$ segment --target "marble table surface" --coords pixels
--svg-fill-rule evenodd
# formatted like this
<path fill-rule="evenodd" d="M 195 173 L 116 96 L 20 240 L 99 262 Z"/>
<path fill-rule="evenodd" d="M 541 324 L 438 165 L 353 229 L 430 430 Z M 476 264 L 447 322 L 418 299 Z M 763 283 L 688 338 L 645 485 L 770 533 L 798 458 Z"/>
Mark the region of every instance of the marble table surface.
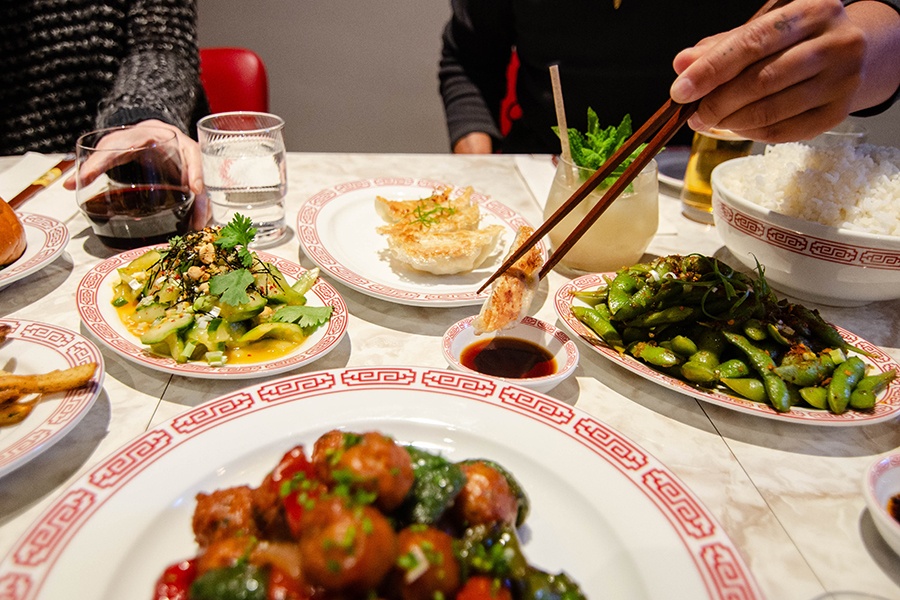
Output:
<path fill-rule="evenodd" d="M 896 421 L 841 429 L 778 422 L 708 404 L 655 385 L 604 359 L 579 342 L 582 358 L 575 374 L 547 395 L 587 412 L 641 445 L 680 478 L 724 528 L 746 562 L 764 598 L 809 600 L 826 591 L 853 589 L 900 600 L 900 560 L 881 539 L 866 508 L 861 490 L 863 471 L 879 455 L 900 447 L 900 429 Z M 139 367 L 104 349 L 106 377 L 101 395 L 84 419 L 63 439 L 21 467 L 0 478 L 0 557 L 5 556 L 29 527 L 67 486 L 140 433 L 208 400 L 246 386 L 248 382 L 184 378 Z M 300 205 L 318 191 L 336 184 L 377 177 L 418 177 L 470 186 L 516 210 L 535 225 L 542 221 L 542 206 L 553 170 L 548 156 L 482 156 L 289 153 L 287 215 L 293 230 Z M 333 351 L 298 372 L 348 367 L 405 365 L 444 368 L 440 337 L 451 324 L 477 311 L 472 307 L 442 308 L 403 306 L 368 296 L 332 281 L 346 301 L 350 315 L 347 335 Z M 75 304 L 75 289 L 82 276 L 97 262 L 115 253 L 100 243 L 75 205 L 74 194 L 55 184 L 20 208 L 21 212 L 51 215 L 67 225 L 71 237 L 65 252 L 50 265 L 0 291 L 0 317 L 43 321 L 91 336 L 80 323 Z M 661 228 L 647 252 L 651 255 L 698 252 L 729 260 L 715 229 L 683 218 L 675 190 L 663 186 L 660 201 Z M 827 319 L 884 348 L 895 359 L 900 360 L 900 302 L 893 301 L 853 309 L 817 307 Z M 552 323 L 558 322 L 552 303 L 555 291 L 569 279 L 554 271 L 543 282 L 530 314 Z M 295 236 L 266 251 L 313 268 Z"/>

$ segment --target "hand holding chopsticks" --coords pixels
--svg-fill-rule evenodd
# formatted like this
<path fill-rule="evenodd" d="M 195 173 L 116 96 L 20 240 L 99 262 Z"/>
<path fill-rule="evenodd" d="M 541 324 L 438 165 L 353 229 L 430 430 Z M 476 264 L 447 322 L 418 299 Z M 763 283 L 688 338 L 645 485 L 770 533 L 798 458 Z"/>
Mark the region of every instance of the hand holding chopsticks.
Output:
<path fill-rule="evenodd" d="M 669 98 L 664 105 L 645 123 L 598 169 L 593 173 L 565 203 L 539 227 L 516 251 L 511 253 L 504 262 L 480 288 L 479 292 L 485 289 L 498 277 L 509 268 L 576 207 L 646 140 L 646 146 L 621 175 L 607 190 L 599 201 L 559 247 L 553 253 L 540 272 L 539 277 L 543 278 L 573 246 L 664 146 L 687 121 L 699 106 L 700 100 L 680 105 Z M 792 0 L 769 0 L 753 15 L 752 19 L 790 2 Z"/>

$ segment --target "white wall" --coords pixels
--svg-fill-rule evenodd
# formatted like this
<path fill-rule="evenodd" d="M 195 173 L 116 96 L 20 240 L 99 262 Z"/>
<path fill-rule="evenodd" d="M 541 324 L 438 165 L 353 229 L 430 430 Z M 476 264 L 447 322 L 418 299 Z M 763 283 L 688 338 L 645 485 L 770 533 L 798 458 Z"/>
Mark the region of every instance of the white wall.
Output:
<path fill-rule="evenodd" d="M 394 152 L 446 152 L 449 147 L 437 85 L 437 67 L 440 49 L 440 33 L 450 13 L 449 0 L 198 0 L 201 46 L 245 46 L 254 49 L 266 61 L 270 79 L 271 110 L 286 119 L 286 144 L 291 151 Z M 900 103 L 882 115 L 864 120 L 872 143 L 900 147 Z"/>
<path fill-rule="evenodd" d="M 450 13 L 449 0 L 199 0 L 199 38 L 202 46 L 248 46 L 266 61 L 270 82 L 270 108 L 286 120 L 286 143 L 289 151 L 399 152 L 446 152 L 449 148 L 436 76 L 440 49 L 440 33 Z"/>

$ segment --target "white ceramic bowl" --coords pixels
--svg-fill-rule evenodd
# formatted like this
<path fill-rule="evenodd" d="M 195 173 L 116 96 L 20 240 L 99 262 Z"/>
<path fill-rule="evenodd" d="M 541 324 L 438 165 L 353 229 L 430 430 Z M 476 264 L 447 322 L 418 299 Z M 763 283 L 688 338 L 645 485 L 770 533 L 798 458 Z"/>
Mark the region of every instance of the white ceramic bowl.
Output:
<path fill-rule="evenodd" d="M 895 552 L 900 556 L 900 523 L 891 516 L 887 509 L 888 500 L 893 496 L 900 494 L 900 452 L 895 452 L 879 457 L 865 472 L 863 482 L 863 491 L 868 508 L 878 530 L 884 539 Z"/>
<path fill-rule="evenodd" d="M 571 375 L 577 366 L 579 359 L 579 352 L 575 343 L 561 330 L 545 322 L 527 316 L 514 327 L 498 332 L 476 335 L 472 324 L 476 316 L 470 316 L 456 323 L 447 330 L 443 337 L 442 344 L 443 353 L 450 366 L 457 370 L 492 376 L 467 367 L 461 361 L 462 352 L 472 344 L 482 340 L 500 337 L 515 338 L 536 344 L 546 349 L 554 358 L 556 365 L 555 372 L 545 376 L 525 378 L 516 378 L 494 377 L 540 392 L 548 392 Z"/>
<path fill-rule="evenodd" d="M 765 269 L 765 275 L 771 287 L 796 298 L 833 306 L 859 306 L 873 302 L 900 298 L 900 237 L 865 233 L 823 225 L 783 215 L 762 207 L 724 188 L 721 180 L 729 169 L 741 168 L 742 162 L 754 157 L 732 159 L 716 167 L 712 174 L 714 222 L 720 237 L 730 252 L 748 268 L 755 269 L 757 259 Z"/>

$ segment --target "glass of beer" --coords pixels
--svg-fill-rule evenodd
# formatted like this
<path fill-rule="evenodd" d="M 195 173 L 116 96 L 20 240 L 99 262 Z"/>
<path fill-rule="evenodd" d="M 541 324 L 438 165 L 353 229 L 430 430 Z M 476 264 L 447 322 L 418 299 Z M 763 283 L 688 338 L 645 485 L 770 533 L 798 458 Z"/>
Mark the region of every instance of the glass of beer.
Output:
<path fill-rule="evenodd" d="M 711 171 L 718 165 L 728 160 L 749 155 L 754 141 L 739 137 L 727 130 L 714 129 L 708 132 L 695 132 L 687 165 L 681 194 L 682 212 L 685 216 L 693 220 L 709 224 L 713 224 L 712 207 Z"/>
<path fill-rule="evenodd" d="M 556 269 L 566 275 L 577 276 L 589 273 L 610 272 L 639 262 L 658 229 L 659 215 L 658 200 L 659 194 L 657 164 L 653 159 L 625 190 L 607 209 L 558 263 Z M 549 218 L 593 174 L 594 170 L 578 166 L 560 157 L 544 211 L 544 219 Z M 607 187 L 598 187 L 549 232 L 550 246 L 555 250 L 599 201 L 606 191 Z"/>

